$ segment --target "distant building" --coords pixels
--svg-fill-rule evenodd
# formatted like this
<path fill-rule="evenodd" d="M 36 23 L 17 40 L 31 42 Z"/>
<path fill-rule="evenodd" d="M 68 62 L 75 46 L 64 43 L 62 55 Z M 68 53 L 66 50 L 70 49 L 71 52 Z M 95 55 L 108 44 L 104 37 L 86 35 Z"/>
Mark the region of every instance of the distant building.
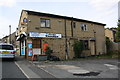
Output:
<path fill-rule="evenodd" d="M 0 43 L 2 43 L 2 39 L 0 39 Z"/>
<path fill-rule="evenodd" d="M 13 32 L 11 35 L 11 44 L 15 45 L 13 46 L 16 47 L 16 32 Z M 9 37 L 10 37 L 10 36 L 9 35 Z"/>
<path fill-rule="evenodd" d="M 117 28 L 109 28 L 111 29 L 107 28 L 105 30 L 105 36 L 109 38 L 112 42 L 115 42 L 116 41 L 115 37 L 117 30 Z"/>
<path fill-rule="evenodd" d="M 105 36 L 108 37 L 111 42 L 110 50 L 112 51 L 116 51 L 120 50 L 120 43 L 116 42 L 116 38 L 115 37 L 117 30 L 117 28 L 109 28 L 111 29 L 107 28 L 105 30 Z"/>
<path fill-rule="evenodd" d="M 84 46 L 84 50 L 82 55 L 87 56 L 103 54 L 105 53 L 105 33 L 104 28 L 105 24 L 100 23 L 86 20 L 70 17 L 57 15 L 53 14 L 44 13 L 32 11 L 26 10 L 22 10 L 19 22 L 17 33 L 17 39 L 19 42 L 20 48 L 20 55 L 24 56 L 27 58 L 31 58 L 32 55 L 35 54 L 43 55 L 45 51 L 46 45 L 50 47 L 53 51 L 52 55 L 59 57 L 61 59 L 69 58 L 72 59 L 75 55 L 73 49 L 73 47 L 74 41 L 79 40 L 80 40 L 83 42 Z"/>
<path fill-rule="evenodd" d="M 2 42 L 5 43 L 9 43 L 9 38 L 10 37 L 6 36 L 2 38 Z"/>
<path fill-rule="evenodd" d="M 5 43 L 10 43 L 14 45 L 15 48 L 16 46 L 16 32 L 14 32 L 10 35 L 9 35 L 2 38 L 2 42 Z M 11 40 L 10 42 L 10 37 L 11 36 Z"/>

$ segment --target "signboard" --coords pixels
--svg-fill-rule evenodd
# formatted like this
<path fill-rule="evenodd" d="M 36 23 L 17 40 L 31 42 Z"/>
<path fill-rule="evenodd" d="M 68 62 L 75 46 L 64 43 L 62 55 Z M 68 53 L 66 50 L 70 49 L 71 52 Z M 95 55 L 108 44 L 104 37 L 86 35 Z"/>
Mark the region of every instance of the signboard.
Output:
<path fill-rule="evenodd" d="M 62 35 L 61 34 L 51 33 L 41 33 L 33 32 L 29 32 L 29 36 L 32 37 L 36 37 L 49 38 L 62 38 Z"/>
<path fill-rule="evenodd" d="M 30 43 L 32 42 L 28 43 L 28 56 L 32 56 L 32 43 Z"/>
<path fill-rule="evenodd" d="M 40 55 L 41 53 L 41 49 L 39 48 L 33 48 L 33 54 L 36 55 Z"/>
<path fill-rule="evenodd" d="M 24 18 L 22 22 L 21 21 L 21 25 L 27 24 L 28 21 L 27 18 Z"/>
<path fill-rule="evenodd" d="M 23 23 L 27 23 L 28 22 L 27 18 L 24 18 L 23 21 Z"/>

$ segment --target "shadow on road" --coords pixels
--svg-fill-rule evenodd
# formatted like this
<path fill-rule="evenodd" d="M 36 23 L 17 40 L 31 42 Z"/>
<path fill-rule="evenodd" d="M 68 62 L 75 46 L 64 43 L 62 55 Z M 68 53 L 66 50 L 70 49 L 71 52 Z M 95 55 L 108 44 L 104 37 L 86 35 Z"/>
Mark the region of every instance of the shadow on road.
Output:
<path fill-rule="evenodd" d="M 3 61 L 1 62 L 14 62 L 16 60 L 14 59 L 9 59 L 5 58 L 1 60 Z"/>

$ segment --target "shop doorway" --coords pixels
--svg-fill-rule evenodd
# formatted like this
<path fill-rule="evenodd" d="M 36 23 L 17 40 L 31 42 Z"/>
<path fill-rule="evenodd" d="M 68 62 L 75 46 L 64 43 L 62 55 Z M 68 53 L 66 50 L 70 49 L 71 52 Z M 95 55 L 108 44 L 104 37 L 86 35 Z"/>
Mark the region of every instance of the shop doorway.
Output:
<path fill-rule="evenodd" d="M 21 41 L 21 55 L 24 56 L 25 56 L 25 40 L 23 41 Z"/>
<path fill-rule="evenodd" d="M 32 44 L 33 50 L 33 54 L 36 54 L 40 55 L 42 51 L 42 44 L 41 46 L 42 42 L 41 39 L 32 39 Z"/>

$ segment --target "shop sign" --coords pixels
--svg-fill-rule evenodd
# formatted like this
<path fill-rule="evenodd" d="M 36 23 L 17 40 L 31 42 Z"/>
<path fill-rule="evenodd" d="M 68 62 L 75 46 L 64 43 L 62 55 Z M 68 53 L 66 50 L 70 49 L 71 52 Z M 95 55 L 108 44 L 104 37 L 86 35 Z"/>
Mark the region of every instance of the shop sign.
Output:
<path fill-rule="evenodd" d="M 21 25 L 27 24 L 28 22 L 27 18 L 24 18 L 22 22 L 21 21 Z"/>
<path fill-rule="evenodd" d="M 31 37 L 36 37 L 49 38 L 62 38 L 62 35 L 61 34 L 53 33 L 40 33 L 34 32 L 30 32 L 29 35 Z"/>
<path fill-rule="evenodd" d="M 32 56 L 33 51 L 32 50 L 32 43 L 30 41 L 28 44 L 28 56 Z"/>
<path fill-rule="evenodd" d="M 27 18 L 24 18 L 23 21 L 23 23 L 27 23 L 28 22 Z"/>
<path fill-rule="evenodd" d="M 36 55 L 40 55 L 41 53 L 41 49 L 39 48 L 33 48 L 33 54 Z"/>

